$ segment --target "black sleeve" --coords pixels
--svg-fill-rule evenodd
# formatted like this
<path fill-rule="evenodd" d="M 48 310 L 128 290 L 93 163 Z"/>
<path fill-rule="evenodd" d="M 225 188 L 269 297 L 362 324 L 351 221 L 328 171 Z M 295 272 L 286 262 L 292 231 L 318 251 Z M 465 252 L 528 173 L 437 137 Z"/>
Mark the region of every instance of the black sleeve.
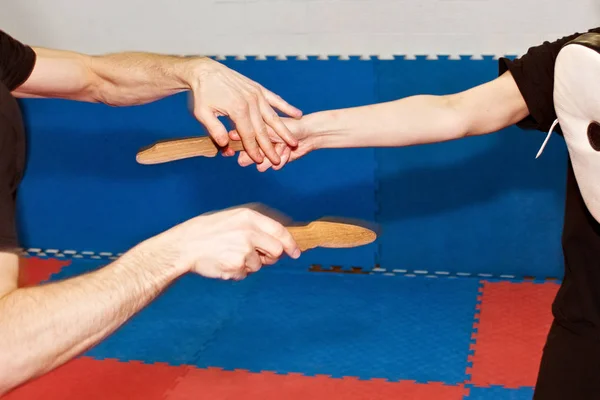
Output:
<path fill-rule="evenodd" d="M 18 240 L 16 222 L 16 202 L 17 186 L 20 180 L 22 167 L 22 160 L 24 149 L 24 133 L 20 130 L 16 130 L 14 107 L 16 107 L 14 100 L 10 98 L 10 94 L 6 88 L 0 85 L 0 252 L 14 249 L 18 247 Z"/>
<path fill-rule="evenodd" d="M 553 102 L 554 78 L 555 61 L 560 50 L 565 44 L 581 35 L 583 33 L 576 33 L 551 42 L 547 41 L 540 45 L 530 48 L 522 57 L 512 60 L 505 58 L 500 58 L 499 67 L 500 76 L 507 71 L 510 71 L 528 107 L 530 115 L 517 124 L 521 128 L 548 131 L 556 118 L 555 110 Z M 587 31 L 591 32 L 600 33 L 600 27 Z"/>
<path fill-rule="evenodd" d="M 36 59 L 36 55 L 32 48 L 21 43 L 0 29 L 0 81 L 5 84 L 8 89 L 12 91 L 18 87 L 27 80 L 33 70 Z"/>
<path fill-rule="evenodd" d="M 16 203 L 15 194 L 3 189 L 0 193 L 0 252 L 11 252 L 18 248 L 19 244 L 15 218 L 16 212 Z"/>

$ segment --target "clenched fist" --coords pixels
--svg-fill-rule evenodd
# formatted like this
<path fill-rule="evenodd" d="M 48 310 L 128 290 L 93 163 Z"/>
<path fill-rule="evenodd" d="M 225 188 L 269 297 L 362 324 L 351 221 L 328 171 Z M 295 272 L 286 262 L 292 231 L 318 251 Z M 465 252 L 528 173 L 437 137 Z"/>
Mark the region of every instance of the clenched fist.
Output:
<path fill-rule="evenodd" d="M 178 225 L 151 239 L 153 243 L 161 248 L 161 254 L 169 258 L 170 263 L 181 269 L 183 273 L 193 272 L 208 278 L 216 278 L 226 280 L 242 280 L 250 273 L 257 272 L 264 265 L 271 265 L 278 261 L 285 253 L 294 259 L 300 257 L 300 251 L 290 232 L 279 222 L 259 212 L 247 207 L 241 207 L 203 215 L 196 217 Z"/>

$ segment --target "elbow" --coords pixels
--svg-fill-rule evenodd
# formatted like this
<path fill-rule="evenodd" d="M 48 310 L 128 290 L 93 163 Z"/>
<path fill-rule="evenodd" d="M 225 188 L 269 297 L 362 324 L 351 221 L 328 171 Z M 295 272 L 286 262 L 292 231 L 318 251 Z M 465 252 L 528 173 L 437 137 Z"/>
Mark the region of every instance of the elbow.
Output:
<path fill-rule="evenodd" d="M 461 92 L 457 94 L 454 94 L 441 96 L 444 109 L 447 111 L 444 123 L 448 130 L 447 132 L 449 141 L 468 137 L 474 134 L 474 130 L 472 128 L 472 124 L 470 120 L 469 115 L 463 101 Z"/>
<path fill-rule="evenodd" d="M 114 106 L 112 99 L 114 97 L 115 85 L 111 82 L 102 76 L 94 65 L 95 56 L 82 56 L 81 61 L 84 67 L 80 69 L 82 71 L 82 75 L 78 81 L 82 82 L 79 92 L 78 100 L 81 100 L 92 103 L 100 103 L 110 106 Z"/>

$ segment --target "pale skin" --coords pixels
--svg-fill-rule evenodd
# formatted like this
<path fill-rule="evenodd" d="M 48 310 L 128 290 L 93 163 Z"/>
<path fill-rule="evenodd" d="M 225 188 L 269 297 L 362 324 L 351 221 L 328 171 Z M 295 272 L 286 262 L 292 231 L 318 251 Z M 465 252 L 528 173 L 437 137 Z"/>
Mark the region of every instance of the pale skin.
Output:
<path fill-rule="evenodd" d="M 448 95 L 417 95 L 389 102 L 350 108 L 317 112 L 306 115 L 299 120 L 284 119 L 285 123 L 298 141 L 298 146 L 290 146 L 278 138 L 274 131 L 269 132 L 282 161 L 276 166 L 266 160 L 261 163 L 255 163 L 246 152 L 239 152 L 238 163 L 245 167 L 255 164 L 257 169 L 262 172 L 271 168 L 277 170 L 283 168 L 287 163 L 296 160 L 312 151 L 329 148 L 394 147 L 400 147 L 448 141 L 467 137 L 492 133 L 514 124 L 529 115 L 529 110 L 510 72 L 506 72 L 498 78 L 462 92 Z M 239 140 L 239 133 L 235 129 L 229 133 L 232 140 Z M 222 155 L 233 156 L 233 152 L 228 149 Z"/>
<path fill-rule="evenodd" d="M 0 396 L 30 380 L 51 371 L 104 339 L 155 298 L 175 280 L 184 274 L 193 273 L 212 279 L 239 280 L 286 255 L 298 259 L 300 251 L 289 231 L 280 222 L 249 206 L 202 215 L 187 221 L 141 243 L 107 266 L 75 278 L 27 288 L 18 288 L 19 258 L 11 249 L 0 250 Z M 266 135 L 266 125 L 274 132 L 280 132 L 285 143 L 298 144 L 272 107 L 287 113 L 293 119 L 301 116 L 301 112 L 261 86 L 212 60 L 204 58 L 185 58 L 143 53 L 125 53 L 92 57 L 72 52 L 35 48 L 37 59 L 35 68 L 29 79 L 12 93 L 17 97 L 60 98 L 119 106 L 143 104 L 183 91 L 189 91 L 194 101 L 193 112 L 200 122 L 206 125 L 216 141 L 226 145 L 230 138 L 215 115 L 228 115 L 245 134 L 246 148 L 262 162 L 261 150 L 277 162 L 271 141 Z"/>

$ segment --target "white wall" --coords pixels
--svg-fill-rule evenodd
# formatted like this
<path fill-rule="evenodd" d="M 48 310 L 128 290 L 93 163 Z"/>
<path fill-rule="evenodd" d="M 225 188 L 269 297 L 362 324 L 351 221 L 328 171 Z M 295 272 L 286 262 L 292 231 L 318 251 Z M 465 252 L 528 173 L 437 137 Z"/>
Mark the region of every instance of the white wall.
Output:
<path fill-rule="evenodd" d="M 492 55 L 521 54 L 531 45 L 579 31 L 600 26 L 600 0 L 170 0 L 3 0 L 0 7 L 0 28 L 30 44 L 95 53 L 129 50 L 138 50 L 182 54 L 235 55 L 355 55 L 387 57 L 394 54 L 411 55 Z"/>

